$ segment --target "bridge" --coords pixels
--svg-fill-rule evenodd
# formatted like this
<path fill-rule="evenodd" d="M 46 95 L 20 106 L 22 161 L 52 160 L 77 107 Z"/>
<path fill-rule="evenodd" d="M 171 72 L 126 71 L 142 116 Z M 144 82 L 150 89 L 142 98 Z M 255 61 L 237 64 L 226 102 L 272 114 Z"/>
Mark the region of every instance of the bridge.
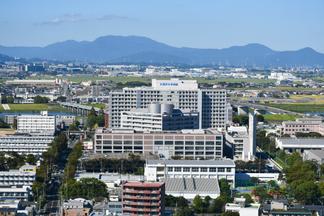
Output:
<path fill-rule="evenodd" d="M 86 105 L 79 104 L 77 103 L 63 102 L 59 102 L 60 105 L 70 110 L 71 111 L 80 115 L 88 115 L 93 108 L 97 114 L 99 113 L 101 109 L 99 109 L 99 108 Z"/>

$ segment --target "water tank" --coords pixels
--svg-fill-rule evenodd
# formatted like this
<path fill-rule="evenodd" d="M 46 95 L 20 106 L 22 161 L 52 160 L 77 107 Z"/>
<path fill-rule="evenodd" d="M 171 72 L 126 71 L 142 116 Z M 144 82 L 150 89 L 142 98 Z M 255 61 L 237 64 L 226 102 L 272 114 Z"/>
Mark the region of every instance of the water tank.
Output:
<path fill-rule="evenodd" d="M 161 104 L 161 113 L 166 113 L 171 114 L 174 108 L 174 105 L 172 104 Z"/>
<path fill-rule="evenodd" d="M 161 111 L 161 104 L 157 103 L 152 103 L 154 104 L 149 104 L 149 112 L 152 113 L 160 113 Z"/>

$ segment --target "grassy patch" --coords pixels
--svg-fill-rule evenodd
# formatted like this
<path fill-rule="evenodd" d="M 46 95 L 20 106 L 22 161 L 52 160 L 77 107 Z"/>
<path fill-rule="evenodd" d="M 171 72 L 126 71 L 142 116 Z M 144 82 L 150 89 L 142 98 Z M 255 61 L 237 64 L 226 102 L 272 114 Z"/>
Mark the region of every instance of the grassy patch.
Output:
<path fill-rule="evenodd" d="M 269 106 L 279 108 L 285 110 L 302 113 L 313 112 L 324 112 L 324 104 L 303 104 L 292 103 L 288 104 L 266 104 Z"/>
<path fill-rule="evenodd" d="M 97 108 L 101 109 L 105 109 L 106 108 L 106 104 L 100 103 L 89 103 L 87 104 L 83 104 L 85 105 Z"/>
<path fill-rule="evenodd" d="M 34 111 L 36 112 L 48 110 L 48 111 L 59 112 L 63 112 L 68 110 L 58 105 L 46 104 L 9 104 L 10 108 L 11 109 L 7 111 L 9 112 L 26 111 Z"/>
<path fill-rule="evenodd" d="M 299 118 L 298 117 L 297 115 L 283 114 L 266 114 L 264 115 L 263 115 L 265 120 L 268 121 L 293 121 L 297 119 L 295 118 Z"/>

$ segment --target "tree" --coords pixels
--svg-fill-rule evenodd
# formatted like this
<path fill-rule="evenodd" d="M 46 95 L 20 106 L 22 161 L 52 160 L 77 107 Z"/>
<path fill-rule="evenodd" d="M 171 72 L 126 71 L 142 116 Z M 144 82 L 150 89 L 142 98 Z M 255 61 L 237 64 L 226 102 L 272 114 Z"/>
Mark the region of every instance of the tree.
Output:
<path fill-rule="evenodd" d="M 38 104 L 42 104 L 47 103 L 49 102 L 49 98 L 45 97 L 44 97 L 37 95 L 38 96 L 34 97 L 34 103 Z"/>
<path fill-rule="evenodd" d="M 297 132 L 296 131 L 295 136 L 299 138 L 302 137 L 302 138 L 305 137 L 310 137 L 319 138 L 323 136 L 319 133 L 315 132 L 302 133 L 304 132 Z"/>
<path fill-rule="evenodd" d="M 226 199 L 225 197 L 221 196 L 213 200 L 209 208 L 209 213 L 221 213 L 223 210 L 227 200 Z"/>
<path fill-rule="evenodd" d="M 208 213 L 209 208 L 211 203 L 211 199 L 212 200 L 210 196 L 206 196 L 203 200 L 203 213 Z"/>
<path fill-rule="evenodd" d="M 222 197 L 223 196 L 229 198 L 231 197 L 231 191 L 230 186 L 227 181 L 226 179 L 220 179 L 219 181 L 219 185 Z"/>
<path fill-rule="evenodd" d="M 202 198 L 198 195 L 196 195 L 193 200 L 192 205 L 193 208 L 195 212 L 196 213 L 198 214 L 203 213 L 203 202 Z"/>
<path fill-rule="evenodd" d="M 239 216 L 240 215 L 239 212 L 225 211 L 227 212 L 224 212 L 220 215 L 223 216 Z"/>
<path fill-rule="evenodd" d="M 33 154 L 28 154 L 26 157 L 26 162 L 33 165 L 36 165 L 37 159 Z"/>
<path fill-rule="evenodd" d="M 242 125 L 248 125 L 249 121 L 249 117 L 246 115 L 236 115 L 234 116 L 233 117 L 233 123 L 236 123 Z"/>
<path fill-rule="evenodd" d="M 264 122 L 264 120 L 265 120 L 263 115 L 256 115 L 257 121 L 258 122 Z"/>
<path fill-rule="evenodd" d="M 193 210 L 190 208 L 177 208 L 177 209 L 174 215 L 177 216 L 193 216 L 195 215 Z"/>
<path fill-rule="evenodd" d="M 5 122 L 1 119 L 0 120 L 0 128 L 10 128 L 10 126 Z"/>
<path fill-rule="evenodd" d="M 320 192 L 320 190 L 317 184 L 314 183 L 316 182 L 310 181 L 302 181 L 300 182 L 295 182 L 292 184 L 296 184 L 295 187 L 293 194 L 294 194 L 295 199 L 296 199 L 302 203 L 305 204 L 317 204 L 321 195 Z"/>
<path fill-rule="evenodd" d="M 245 198 L 245 202 L 248 207 L 251 203 L 253 203 L 254 202 L 250 194 L 246 193 L 245 193 L 241 195 Z"/>

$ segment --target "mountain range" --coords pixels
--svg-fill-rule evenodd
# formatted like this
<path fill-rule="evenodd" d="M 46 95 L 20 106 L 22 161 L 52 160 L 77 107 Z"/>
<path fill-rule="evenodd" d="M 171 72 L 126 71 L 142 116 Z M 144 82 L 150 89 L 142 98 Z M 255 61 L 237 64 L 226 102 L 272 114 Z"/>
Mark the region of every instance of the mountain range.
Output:
<path fill-rule="evenodd" d="M 69 40 L 48 45 L 44 47 L 16 47 L 0 46 L 0 53 L 4 55 L 15 57 L 31 59 L 33 58 L 60 61 L 73 61 L 84 62 L 105 63 L 164 64 L 208 65 L 250 66 L 272 67 L 299 66 L 324 66 L 324 54 L 317 52 L 311 48 L 305 48 L 294 51 L 275 51 L 263 45 L 254 43 L 243 46 L 233 46 L 228 48 L 218 49 L 207 49 L 180 47 L 176 47 L 155 41 L 149 38 L 137 36 L 105 36 L 97 38 L 93 41 L 79 41 Z"/>

